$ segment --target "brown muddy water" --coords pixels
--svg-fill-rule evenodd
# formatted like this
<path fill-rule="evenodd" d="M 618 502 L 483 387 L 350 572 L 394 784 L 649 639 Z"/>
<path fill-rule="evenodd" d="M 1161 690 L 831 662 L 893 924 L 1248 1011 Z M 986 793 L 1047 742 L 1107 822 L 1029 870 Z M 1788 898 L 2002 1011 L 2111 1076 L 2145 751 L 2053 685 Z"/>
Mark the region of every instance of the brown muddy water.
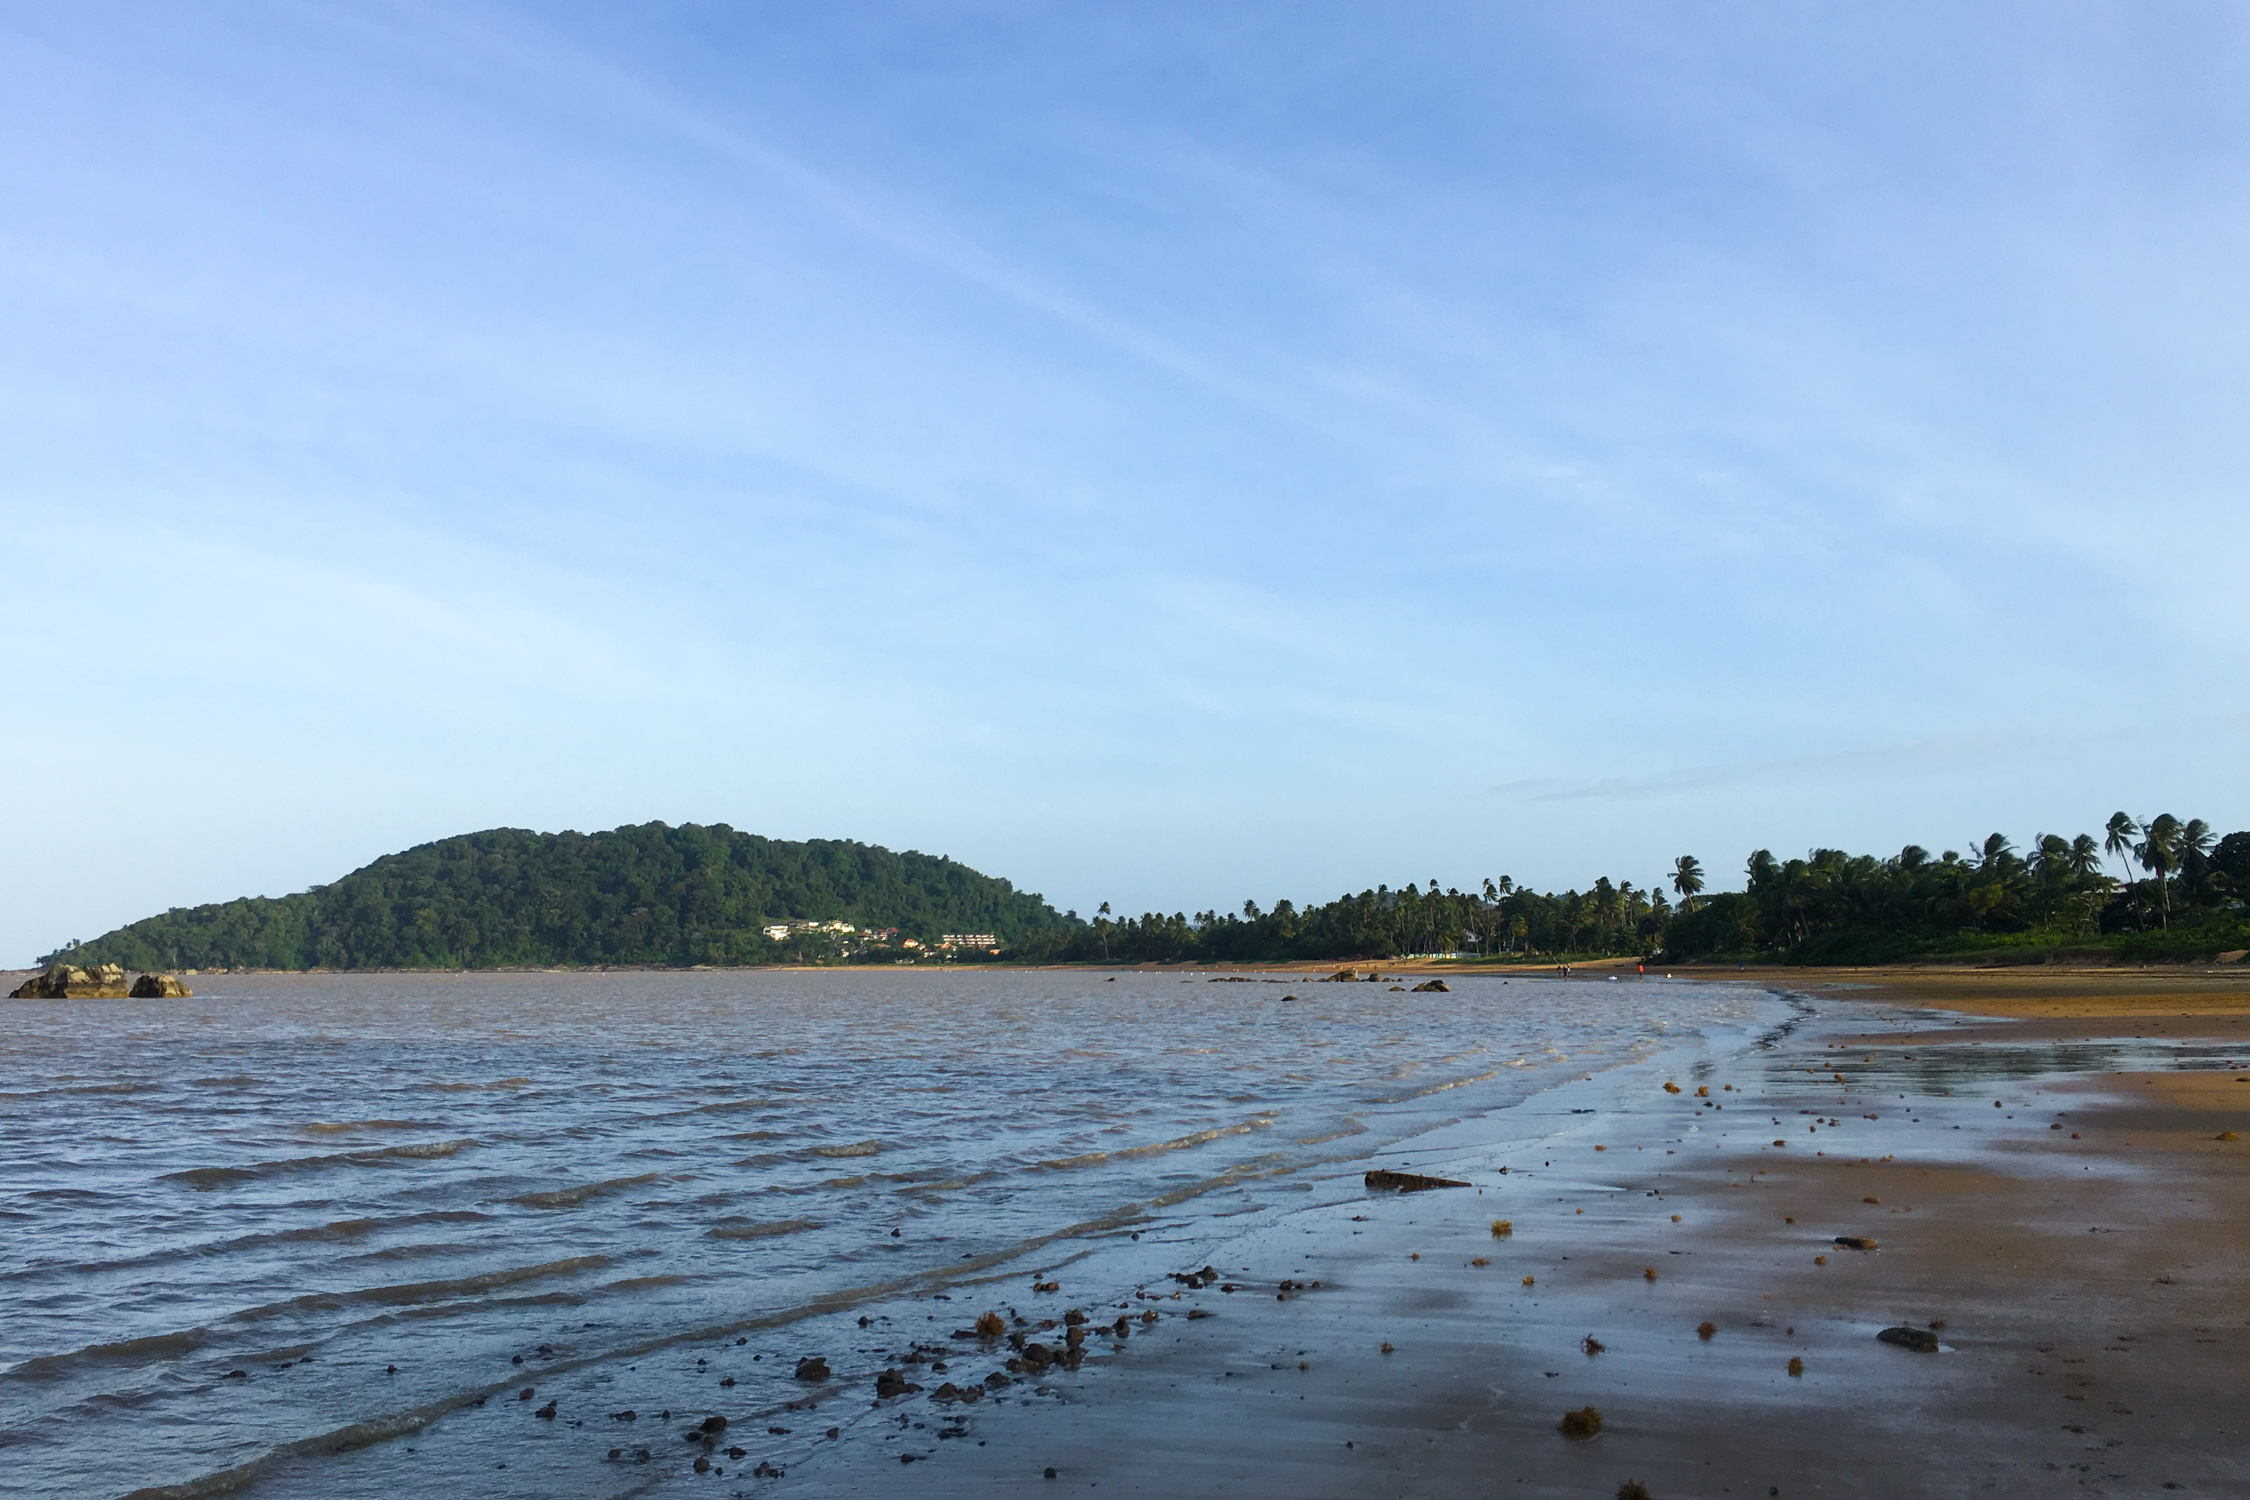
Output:
<path fill-rule="evenodd" d="M 872 1378 L 913 1337 L 939 1338 L 1064 1268 L 1091 1301 L 1204 1262 L 1209 1245 L 1292 1212 L 1374 1160 L 1412 1167 L 1418 1141 L 1559 1084 L 1677 1047 L 1736 1048 L 1789 1013 L 1773 995 L 1732 985 L 1449 976 L 1449 995 L 1276 976 L 975 971 L 201 977 L 192 1000 L 11 1003 L 0 1081 L 0 1493 L 623 1495 L 670 1483 L 748 1494 L 767 1482 L 717 1452 L 719 1475 L 691 1475 L 678 1430 L 717 1413 L 777 1467 L 861 1432 Z M 819 1352 L 835 1372 L 826 1386 L 794 1380 L 797 1357 Z"/>

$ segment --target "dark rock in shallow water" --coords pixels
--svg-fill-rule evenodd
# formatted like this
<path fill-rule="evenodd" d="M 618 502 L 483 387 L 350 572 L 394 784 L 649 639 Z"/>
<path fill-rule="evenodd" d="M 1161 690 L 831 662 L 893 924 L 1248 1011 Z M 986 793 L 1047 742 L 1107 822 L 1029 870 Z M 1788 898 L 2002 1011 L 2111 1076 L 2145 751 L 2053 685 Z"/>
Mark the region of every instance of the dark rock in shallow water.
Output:
<path fill-rule="evenodd" d="M 1877 1242 L 1874 1238 L 1854 1236 L 1836 1236 L 1833 1242 L 1840 1247 L 1861 1251 L 1872 1251 L 1877 1249 Z"/>
<path fill-rule="evenodd" d="M 85 968 L 56 964 L 25 982 L 9 995 L 9 999 L 126 998 L 129 993 L 123 969 L 114 963 Z"/>
<path fill-rule="evenodd" d="M 906 1380 L 903 1374 L 896 1367 L 883 1370 L 876 1376 L 875 1387 L 877 1399 L 885 1399 L 919 1391 L 921 1387 Z"/>
<path fill-rule="evenodd" d="M 793 1377 L 800 1381 L 813 1382 L 827 1381 L 832 1377 L 824 1356 L 810 1356 L 798 1360 Z"/>
<path fill-rule="evenodd" d="M 1449 993 L 1449 987 L 1441 980 L 1433 979 L 1413 987 L 1413 993 Z"/>
<path fill-rule="evenodd" d="M 1940 1343 L 1935 1333 L 1904 1326 L 1882 1329 L 1876 1336 L 1878 1340 L 1917 1352 L 1940 1352 Z"/>
<path fill-rule="evenodd" d="M 130 998 L 146 999 L 163 998 L 189 998 L 193 993 L 185 983 L 174 976 L 144 973 L 131 985 Z"/>
<path fill-rule="evenodd" d="M 1384 1169 L 1366 1171 L 1364 1179 L 1365 1186 L 1370 1189 L 1398 1190 L 1402 1192 L 1470 1186 L 1466 1181 Z"/>

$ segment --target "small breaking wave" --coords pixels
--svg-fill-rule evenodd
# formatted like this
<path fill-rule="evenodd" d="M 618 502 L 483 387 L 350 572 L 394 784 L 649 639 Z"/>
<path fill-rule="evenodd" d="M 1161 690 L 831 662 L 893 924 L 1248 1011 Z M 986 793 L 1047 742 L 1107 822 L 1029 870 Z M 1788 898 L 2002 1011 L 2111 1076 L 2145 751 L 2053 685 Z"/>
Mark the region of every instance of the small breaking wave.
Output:
<path fill-rule="evenodd" d="M 315 1134 L 336 1134 L 357 1131 L 424 1129 L 441 1128 L 426 1122 L 380 1118 L 356 1121 L 307 1123 L 302 1128 L 305 1132 Z"/>
<path fill-rule="evenodd" d="M 743 1220 L 725 1220 L 708 1230 L 708 1237 L 718 1239 L 759 1239 L 796 1233 L 823 1227 L 821 1221 L 801 1218 L 762 1223 Z"/>
<path fill-rule="evenodd" d="M 112 1363 L 141 1363 L 178 1358 L 199 1348 L 210 1336 L 207 1328 L 198 1327 L 89 1346 L 62 1354 L 33 1357 L 17 1364 L 8 1371 L 8 1375 L 32 1379 L 50 1378 L 82 1365 Z"/>
<path fill-rule="evenodd" d="M 182 1181 L 201 1191 L 236 1183 L 249 1182 L 289 1173 L 327 1169 L 340 1166 L 370 1166 L 392 1161 L 447 1158 L 464 1148 L 478 1144 L 474 1139 L 466 1139 L 420 1143 L 384 1148 L 263 1162 L 240 1167 L 202 1167 L 165 1174 L 161 1180 Z"/>
<path fill-rule="evenodd" d="M 1272 1116 L 1263 1116 L 1235 1125 L 1208 1129 L 1170 1140 L 1110 1151 L 1091 1152 L 1072 1157 L 1042 1161 L 1035 1164 L 1037 1168 L 1047 1170 L 1067 1170 L 1100 1165 L 1113 1161 L 1132 1159 L 1196 1147 L 1225 1137 L 1244 1134 L 1269 1127 L 1273 1122 Z"/>
<path fill-rule="evenodd" d="M 549 1209 L 575 1207 L 594 1197 L 659 1180 L 662 1174 L 652 1172 L 634 1176 L 612 1179 L 556 1190 L 523 1194 L 507 1201 L 527 1207 Z"/>
<path fill-rule="evenodd" d="M 515 1077 L 484 1083 L 462 1082 L 434 1082 L 423 1086 L 439 1092 L 466 1092 L 499 1089 L 510 1090 L 522 1088 L 530 1085 L 532 1081 L 529 1077 Z"/>
<path fill-rule="evenodd" d="M 331 1310 L 356 1305 L 398 1305 L 436 1301 L 469 1296 L 530 1281 L 570 1276 L 611 1264 L 610 1256 L 596 1254 L 439 1280 L 372 1287 L 329 1293 L 313 1293 L 232 1313 L 227 1322 L 254 1322 L 298 1312 Z"/>

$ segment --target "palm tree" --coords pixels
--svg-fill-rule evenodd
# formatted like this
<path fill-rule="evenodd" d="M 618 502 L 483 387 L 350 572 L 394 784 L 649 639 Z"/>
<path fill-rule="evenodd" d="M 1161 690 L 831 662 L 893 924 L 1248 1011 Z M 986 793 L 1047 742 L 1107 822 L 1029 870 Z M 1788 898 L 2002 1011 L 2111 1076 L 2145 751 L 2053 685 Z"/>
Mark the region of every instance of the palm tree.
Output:
<path fill-rule="evenodd" d="M 2100 873 L 2100 856 L 2099 847 L 2091 835 L 2081 833 L 2071 842 L 2065 860 L 2065 866 L 2072 877 L 2081 881 L 2090 881 Z"/>
<path fill-rule="evenodd" d="M 1681 898 L 1682 913 L 1693 912 L 1695 905 L 1695 898 L 1704 888 L 1704 876 L 1699 861 L 1693 855 L 1682 855 L 1675 860 L 1671 880 L 1672 885 Z"/>
<path fill-rule="evenodd" d="M 2181 829 L 2177 845 L 2183 879 L 2183 889 L 2190 898 L 2200 898 L 2205 891 L 2209 873 L 2209 858 L 2216 838 L 2209 824 L 2200 818 L 2188 819 Z"/>
<path fill-rule="evenodd" d="M 2214 842 L 2215 837 L 2207 821 L 2194 817 L 2181 826 L 2178 847 L 2183 860 L 2191 858 L 2207 858 Z"/>
<path fill-rule="evenodd" d="M 2142 831 L 2126 813 L 2120 811 L 2114 813 L 2107 822 L 2103 847 L 2109 855 L 2119 857 L 2126 865 L 2128 880 L 2131 875 L 2133 847 L 2132 839 Z"/>
<path fill-rule="evenodd" d="M 2166 876 L 2180 864 L 2182 824 L 2175 816 L 2167 813 L 2145 821 L 2143 828 L 2144 839 L 2135 852 L 2142 865 L 2156 875 L 2159 886 L 2162 925 L 2168 927 L 2168 885 Z"/>

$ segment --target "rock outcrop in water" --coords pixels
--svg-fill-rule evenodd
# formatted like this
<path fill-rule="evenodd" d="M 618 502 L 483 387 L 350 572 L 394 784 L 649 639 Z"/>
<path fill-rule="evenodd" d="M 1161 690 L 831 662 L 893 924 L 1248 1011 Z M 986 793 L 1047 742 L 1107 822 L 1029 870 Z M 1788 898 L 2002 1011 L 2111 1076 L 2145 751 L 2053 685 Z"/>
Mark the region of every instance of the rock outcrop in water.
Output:
<path fill-rule="evenodd" d="M 128 994 L 124 968 L 114 964 L 105 964 L 86 969 L 56 963 L 27 981 L 10 994 L 10 998 L 31 999 L 127 998 Z"/>
<path fill-rule="evenodd" d="M 132 998 L 152 999 L 167 998 L 189 998 L 192 994 L 190 988 L 177 977 L 152 973 L 144 973 L 132 985 L 130 992 Z"/>

